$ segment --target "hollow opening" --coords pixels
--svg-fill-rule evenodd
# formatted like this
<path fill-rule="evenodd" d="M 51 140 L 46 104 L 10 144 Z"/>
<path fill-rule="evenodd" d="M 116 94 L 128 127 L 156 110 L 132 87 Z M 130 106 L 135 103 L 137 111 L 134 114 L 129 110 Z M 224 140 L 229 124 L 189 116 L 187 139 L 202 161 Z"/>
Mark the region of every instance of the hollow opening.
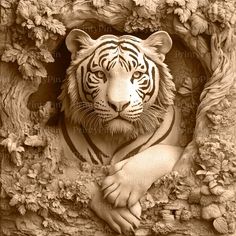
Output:
<path fill-rule="evenodd" d="M 178 37 L 171 35 L 173 42 L 173 46 L 169 53 L 166 56 L 165 62 L 168 66 L 171 72 L 176 88 L 176 94 L 175 105 L 178 106 L 182 114 L 182 126 L 181 131 L 183 134 L 183 143 L 180 145 L 184 146 L 191 141 L 195 125 L 195 117 L 198 105 L 199 105 L 199 98 L 207 78 L 204 69 L 194 53 L 185 46 Z M 60 104 L 57 98 L 60 93 L 63 79 L 66 77 L 66 70 L 70 63 L 70 54 L 66 47 L 64 41 L 53 55 L 56 62 L 46 65 L 48 73 L 47 78 L 43 79 L 37 92 L 33 93 L 30 97 L 28 103 L 28 108 L 33 111 L 38 110 L 40 106 L 44 105 L 47 101 L 51 101 L 52 105 L 57 109 L 59 114 L 60 108 Z M 114 29 L 109 25 L 100 22 L 88 21 L 79 28 L 88 33 L 91 37 L 95 39 L 105 34 L 123 35 L 128 33 L 122 33 Z M 152 33 L 144 32 L 139 32 L 132 35 L 145 39 Z M 58 119 L 53 119 L 54 123 Z"/>

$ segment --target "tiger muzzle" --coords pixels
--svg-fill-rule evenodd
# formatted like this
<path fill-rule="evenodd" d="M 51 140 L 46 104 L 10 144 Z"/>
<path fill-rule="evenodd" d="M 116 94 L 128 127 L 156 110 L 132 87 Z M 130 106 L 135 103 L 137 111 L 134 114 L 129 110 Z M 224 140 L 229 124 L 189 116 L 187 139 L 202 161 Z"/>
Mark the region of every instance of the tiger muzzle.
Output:
<path fill-rule="evenodd" d="M 129 100 L 129 102 L 125 101 L 117 102 L 112 101 L 108 101 L 108 105 L 115 111 L 117 112 L 121 112 L 123 111 L 129 106 L 130 102 Z"/>
<path fill-rule="evenodd" d="M 120 78 L 112 78 L 110 81 L 108 88 L 107 97 L 109 106 L 116 112 L 121 112 L 125 110 L 130 104 L 130 93 L 129 89 L 130 87 L 129 80 Z"/>

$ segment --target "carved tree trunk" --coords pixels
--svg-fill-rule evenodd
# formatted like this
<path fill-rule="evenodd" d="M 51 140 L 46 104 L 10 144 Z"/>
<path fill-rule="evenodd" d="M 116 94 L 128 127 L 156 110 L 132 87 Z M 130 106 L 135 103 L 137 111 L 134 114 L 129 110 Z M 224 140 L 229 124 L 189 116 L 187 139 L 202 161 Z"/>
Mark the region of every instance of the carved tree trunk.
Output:
<path fill-rule="evenodd" d="M 99 219 L 95 215 L 88 207 L 90 194 L 86 186 L 92 180 L 99 182 L 106 173 L 106 167 L 100 169 L 96 166 L 82 165 L 73 162 L 61 152 L 59 138 L 59 129 L 56 123 L 49 125 L 50 121 L 58 114 L 56 100 L 32 104 L 30 96 L 38 91 L 45 91 L 44 80 L 51 80 L 50 76 L 58 70 L 56 61 L 51 67 L 47 64 L 58 59 L 61 64 L 68 64 L 62 46 L 66 31 L 76 27 L 86 30 L 95 37 L 102 34 L 116 32 L 117 34 L 132 33 L 147 34 L 160 29 L 168 31 L 173 37 L 174 45 L 186 45 L 180 47 L 179 52 L 184 48 L 192 64 L 197 61 L 204 70 L 204 80 L 198 73 L 188 75 L 192 79 L 185 79 L 186 74 L 178 79 L 179 63 L 172 67 L 175 72 L 177 91 L 177 101 L 182 110 L 186 129 L 190 113 L 186 109 L 193 109 L 192 116 L 196 115 L 196 122 L 190 124 L 195 127 L 194 133 L 185 149 L 183 156 L 176 166 L 175 171 L 157 181 L 141 202 L 143 209 L 141 226 L 134 235 L 206 235 L 235 234 L 236 205 L 235 201 L 236 155 L 235 145 L 236 141 L 235 128 L 236 102 L 236 48 L 235 24 L 236 20 L 236 6 L 233 0 L 181 0 L 140 1 L 136 0 L 118 1 L 113 0 L 71 1 L 2 0 L 0 4 L 0 52 L 1 56 L 0 69 L 0 100 L 1 188 L 1 234 L 6 235 L 114 235 L 113 231 Z M 193 84 L 204 84 L 204 88 L 196 91 L 201 94 L 197 105 L 198 97 L 194 97 L 195 92 Z M 63 76 L 59 75 L 61 82 Z"/>

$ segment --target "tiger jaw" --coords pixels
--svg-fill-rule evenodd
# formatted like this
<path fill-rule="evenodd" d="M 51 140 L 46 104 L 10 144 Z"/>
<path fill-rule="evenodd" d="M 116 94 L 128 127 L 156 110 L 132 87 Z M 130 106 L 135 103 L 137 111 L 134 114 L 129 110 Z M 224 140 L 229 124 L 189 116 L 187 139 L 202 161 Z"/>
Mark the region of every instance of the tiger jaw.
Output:
<path fill-rule="evenodd" d="M 114 113 L 109 116 L 110 117 L 103 120 L 106 122 L 110 122 L 116 119 L 117 120 L 122 120 L 129 123 L 133 123 L 137 121 L 139 118 L 143 110 L 142 108 L 141 108 L 139 113 L 134 114 L 127 112 L 115 112 L 115 115 Z M 102 119 L 102 116 L 101 117 Z"/>
<path fill-rule="evenodd" d="M 130 136 L 132 134 L 136 133 L 134 124 L 139 118 L 144 108 L 140 107 L 139 112 L 135 113 L 137 114 L 132 114 L 132 109 L 128 106 L 126 111 L 126 108 L 125 110 L 121 112 L 117 112 L 113 110 L 108 109 L 109 113 L 108 110 L 105 117 L 104 114 L 97 112 L 98 117 L 100 117 L 101 121 L 103 124 L 104 130 L 106 134 L 109 134 L 113 136 L 118 134 L 121 135 L 121 134 Z M 96 113 L 96 108 L 95 111 Z"/>
<path fill-rule="evenodd" d="M 126 120 L 118 117 L 117 118 L 110 120 L 112 121 L 107 122 L 105 126 L 106 132 L 112 134 L 110 135 L 119 134 L 123 134 L 132 133 L 135 129 L 133 125 L 133 124 Z"/>
<path fill-rule="evenodd" d="M 156 109 L 155 105 L 145 104 L 140 105 L 139 103 L 127 107 L 126 109 L 120 112 L 115 111 L 106 107 L 106 113 L 101 113 L 98 106 L 94 106 L 94 111 L 97 117 L 100 121 L 102 126 L 101 133 L 105 132 L 107 134 L 112 134 L 110 135 L 119 134 L 135 136 L 139 134 L 149 133 L 156 129 L 159 125 L 159 120 L 157 119 L 158 115 L 158 109 Z M 86 118 L 85 121 L 86 124 Z"/>

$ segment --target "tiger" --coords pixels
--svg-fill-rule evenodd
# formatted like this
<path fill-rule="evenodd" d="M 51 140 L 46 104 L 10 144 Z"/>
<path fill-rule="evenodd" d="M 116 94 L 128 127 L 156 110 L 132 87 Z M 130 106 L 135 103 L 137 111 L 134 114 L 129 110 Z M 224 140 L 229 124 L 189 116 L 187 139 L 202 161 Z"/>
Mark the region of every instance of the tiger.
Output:
<path fill-rule="evenodd" d="M 61 122 L 62 144 L 65 154 L 85 163 L 110 166 L 109 173 L 104 179 L 101 186 L 95 183 L 91 183 L 92 197 L 90 204 L 91 209 L 114 230 L 119 233 L 127 233 L 136 229 L 140 225 L 141 208 L 139 200 L 157 179 L 171 171 L 181 155 L 183 150 L 179 144 L 179 130 L 181 114 L 174 105 L 175 87 L 172 76 L 167 66 L 164 62 L 165 56 L 170 50 L 172 46 L 172 39 L 166 31 L 157 31 L 144 40 L 132 35 L 115 36 L 110 34 L 101 36 L 93 40 L 85 31 L 73 28 L 67 36 L 65 42 L 67 47 L 71 54 L 71 63 L 67 70 L 67 76 L 63 82 L 59 98 L 62 105 L 63 118 Z"/>

